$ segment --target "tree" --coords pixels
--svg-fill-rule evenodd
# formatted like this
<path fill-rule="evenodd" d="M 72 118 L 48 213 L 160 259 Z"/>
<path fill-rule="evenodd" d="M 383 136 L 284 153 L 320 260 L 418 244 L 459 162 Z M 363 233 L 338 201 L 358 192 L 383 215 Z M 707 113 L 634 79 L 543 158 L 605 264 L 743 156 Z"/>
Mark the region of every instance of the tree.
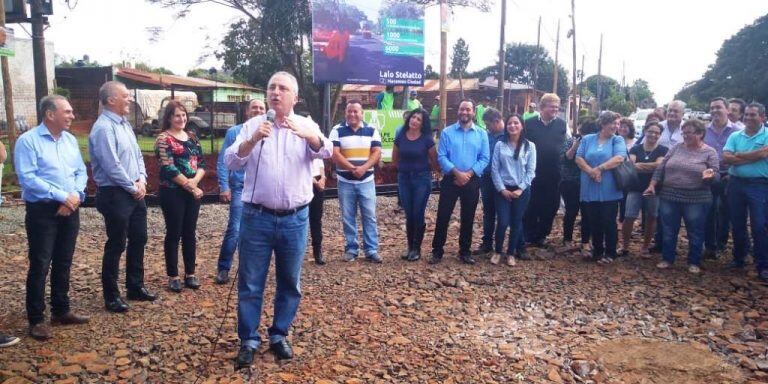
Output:
<path fill-rule="evenodd" d="M 643 106 L 647 108 L 654 108 L 656 105 L 656 101 L 654 100 L 653 93 L 650 89 L 648 82 L 642 79 L 636 79 L 633 83 L 628 90 L 630 96 L 630 100 L 637 106 Z"/>
<path fill-rule="evenodd" d="M 424 75 L 425 79 L 439 79 L 439 73 L 435 72 L 432 66 L 427 64 L 424 71 Z"/>
<path fill-rule="evenodd" d="M 215 68 L 205 69 L 201 68 L 197 68 L 188 71 L 187 76 L 206 79 L 219 82 L 231 83 L 235 81 L 232 75 L 226 72 L 220 71 Z"/>
<path fill-rule="evenodd" d="M 68 58 L 54 53 L 54 61 L 57 62 L 56 67 L 61 68 L 86 67 L 98 67 L 102 65 L 96 61 L 91 61 L 89 55 L 86 54 L 82 56 L 82 59 Z"/>
<path fill-rule="evenodd" d="M 451 66 L 450 75 L 454 78 L 458 78 L 459 80 L 461 98 L 464 98 L 462 81 L 466 73 L 466 69 L 470 59 L 470 53 L 468 44 L 460 37 L 455 44 L 451 56 Z"/>
<path fill-rule="evenodd" d="M 717 97 L 739 97 L 749 101 L 754 100 L 764 104 L 768 102 L 768 72 L 765 67 L 768 55 L 768 15 L 764 15 L 756 20 L 753 24 L 745 27 L 724 42 L 717 53 L 717 58 L 714 64 L 710 66 L 701 79 L 692 84 L 687 84 L 674 97 L 685 101 L 692 106 L 704 106 L 708 100 Z"/>
<path fill-rule="evenodd" d="M 534 45 L 517 43 L 518 44 L 508 44 L 505 48 L 505 80 L 513 83 L 531 85 L 540 90 L 550 90 L 552 86 L 554 74 L 554 62 L 543 48 Z M 498 72 L 498 60 L 495 65 L 484 68 L 472 74 L 472 76 L 483 78 L 490 76 L 497 76 Z M 557 93 L 561 100 L 567 100 L 569 89 L 567 82 L 561 80 L 558 84 Z M 562 79 L 567 79 L 567 74 L 564 68 L 558 65 L 558 77 Z M 538 76 L 534 85 L 533 67 L 537 59 L 539 64 L 538 69 Z"/>

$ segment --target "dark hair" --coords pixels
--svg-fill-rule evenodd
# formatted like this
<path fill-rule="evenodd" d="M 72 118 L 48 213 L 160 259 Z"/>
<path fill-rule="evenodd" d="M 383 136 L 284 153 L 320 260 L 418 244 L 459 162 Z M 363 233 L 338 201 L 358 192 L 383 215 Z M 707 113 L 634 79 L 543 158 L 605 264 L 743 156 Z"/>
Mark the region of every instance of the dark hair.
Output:
<path fill-rule="evenodd" d="M 501 120 L 502 116 L 500 112 L 496 109 L 492 107 L 489 107 L 484 113 L 481 117 L 483 121 L 492 121 Z"/>
<path fill-rule="evenodd" d="M 728 108 L 727 107 L 728 105 L 728 101 L 723 97 L 716 97 L 712 99 L 711 99 L 709 104 L 711 105 L 713 103 L 719 101 L 723 103 L 724 107 Z"/>
<path fill-rule="evenodd" d="M 681 131 L 688 127 L 694 127 L 694 133 L 703 137 L 706 132 L 706 127 L 703 121 L 696 119 L 689 119 L 684 122 L 681 126 Z"/>
<path fill-rule="evenodd" d="M 162 116 L 161 125 L 161 130 L 168 130 L 171 126 L 171 120 L 177 109 L 181 109 L 185 114 L 189 114 L 184 104 L 179 101 L 175 100 L 170 100 L 166 106 Z"/>
<path fill-rule="evenodd" d="M 657 122 L 665 120 L 665 117 L 660 115 L 659 114 L 655 112 L 652 112 L 648 114 L 646 118 L 646 121 L 657 121 Z"/>
<path fill-rule="evenodd" d="M 476 104 L 473 99 L 468 98 L 464 98 L 459 101 L 457 109 L 459 108 L 462 103 L 467 102 L 471 103 L 473 111 L 475 110 Z"/>
<path fill-rule="evenodd" d="M 643 132 L 644 132 L 649 128 L 654 126 L 660 129 L 660 133 L 664 131 L 664 127 L 663 126 L 659 121 L 654 120 L 652 121 L 647 122 L 643 128 Z"/>
<path fill-rule="evenodd" d="M 629 127 L 629 131 L 628 133 L 629 137 L 634 138 L 635 136 L 635 132 L 634 123 L 631 119 L 627 118 L 621 118 L 620 121 L 620 126 L 627 126 Z"/>
<path fill-rule="evenodd" d="M 422 121 L 421 131 L 422 135 L 427 135 L 429 138 L 432 134 L 432 130 L 428 112 L 424 109 L 418 108 L 406 113 L 407 114 L 402 127 L 399 131 L 395 139 L 396 140 L 405 135 L 406 132 L 409 128 L 409 124 L 412 117 L 417 114 L 421 115 Z"/>
<path fill-rule="evenodd" d="M 525 126 L 522 118 L 518 113 L 513 113 L 505 118 L 504 123 L 504 140 L 508 143 L 510 142 L 510 138 L 509 133 L 507 129 L 507 124 L 511 118 L 516 118 L 520 121 L 521 125 L 521 131 L 517 141 L 515 150 L 513 158 L 518 161 L 519 157 L 519 154 L 522 146 L 527 151 L 529 147 L 529 141 L 525 137 Z"/>
<path fill-rule="evenodd" d="M 751 102 L 748 106 L 747 104 L 747 108 L 757 108 L 758 110 L 758 115 L 763 116 L 765 116 L 766 111 L 766 107 L 762 104 L 758 102 Z"/>
<path fill-rule="evenodd" d="M 621 118 L 621 117 L 622 116 L 617 113 L 610 111 L 605 111 L 599 115 L 597 119 L 597 123 L 600 129 L 605 125 L 612 123 L 617 120 Z"/>
<path fill-rule="evenodd" d="M 40 114 L 44 116 L 49 110 L 54 112 L 58 109 L 56 103 L 61 100 L 66 101 L 68 100 L 63 96 L 55 94 L 51 94 L 43 97 L 39 103 L 39 110 Z"/>
<path fill-rule="evenodd" d="M 599 128 L 596 123 L 596 119 L 591 116 L 590 117 L 586 117 L 580 120 L 580 124 L 578 130 L 580 135 L 584 136 L 598 132 Z"/>
<path fill-rule="evenodd" d="M 747 104 L 743 99 L 739 98 L 733 98 L 729 100 L 728 99 L 728 104 L 735 103 L 739 105 L 740 109 L 740 113 L 743 115 L 745 111 Z"/>

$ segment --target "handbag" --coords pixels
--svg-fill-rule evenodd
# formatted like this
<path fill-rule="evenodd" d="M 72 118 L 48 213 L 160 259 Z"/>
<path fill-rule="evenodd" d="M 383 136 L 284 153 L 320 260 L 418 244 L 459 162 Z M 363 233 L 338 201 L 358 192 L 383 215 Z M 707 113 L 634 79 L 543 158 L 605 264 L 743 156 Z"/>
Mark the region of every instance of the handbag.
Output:
<path fill-rule="evenodd" d="M 612 171 L 617 188 L 622 191 L 631 191 L 639 185 L 639 178 L 634 164 L 627 155 L 622 163 L 612 170 Z"/>

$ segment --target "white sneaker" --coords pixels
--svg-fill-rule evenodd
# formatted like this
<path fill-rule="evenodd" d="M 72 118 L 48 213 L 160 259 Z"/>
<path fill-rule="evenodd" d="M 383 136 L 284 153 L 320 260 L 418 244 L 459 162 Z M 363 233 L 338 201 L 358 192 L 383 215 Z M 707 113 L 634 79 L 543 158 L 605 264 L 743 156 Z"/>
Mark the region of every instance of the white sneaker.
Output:
<path fill-rule="evenodd" d="M 496 252 L 495 251 L 491 257 L 490 262 L 490 263 L 494 265 L 497 265 L 500 261 L 502 256 L 501 253 Z"/>
<path fill-rule="evenodd" d="M 699 266 L 695 265 L 691 265 L 688 267 L 688 271 L 692 274 L 697 275 L 701 273 L 701 269 Z"/>
<path fill-rule="evenodd" d="M 662 269 L 666 269 L 670 267 L 671 266 L 670 263 L 669 263 L 665 261 L 660 261 L 656 266 L 657 268 Z"/>
<path fill-rule="evenodd" d="M 510 266 L 515 266 L 516 264 L 516 260 L 514 256 L 510 254 L 507 258 L 507 265 Z"/>

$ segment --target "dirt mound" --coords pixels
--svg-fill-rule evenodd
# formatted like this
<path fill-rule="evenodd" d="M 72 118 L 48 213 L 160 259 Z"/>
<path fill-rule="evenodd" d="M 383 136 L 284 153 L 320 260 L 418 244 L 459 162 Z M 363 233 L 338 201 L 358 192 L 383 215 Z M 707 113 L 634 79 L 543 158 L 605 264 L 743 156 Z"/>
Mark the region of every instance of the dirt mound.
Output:
<path fill-rule="evenodd" d="M 680 343 L 632 338 L 622 338 L 601 343 L 591 348 L 589 352 L 601 368 L 608 382 L 615 380 L 620 382 L 631 383 L 697 384 L 702 383 L 741 383 L 745 381 L 740 369 L 728 363 L 722 358 L 709 350 L 705 345 L 697 343 Z"/>

